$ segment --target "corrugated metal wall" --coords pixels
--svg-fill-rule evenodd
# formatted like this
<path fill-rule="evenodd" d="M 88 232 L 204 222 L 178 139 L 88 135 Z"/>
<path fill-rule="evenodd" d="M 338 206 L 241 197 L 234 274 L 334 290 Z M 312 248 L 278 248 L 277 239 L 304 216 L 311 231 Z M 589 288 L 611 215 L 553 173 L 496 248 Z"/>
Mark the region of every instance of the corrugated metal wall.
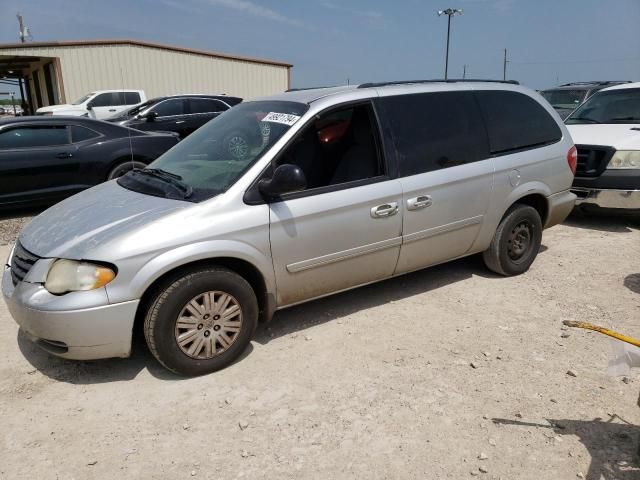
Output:
<path fill-rule="evenodd" d="M 282 92 L 288 88 L 288 68 L 284 66 L 264 64 L 240 60 L 222 58 L 134 45 L 91 45 L 87 46 L 65 46 L 22 48 L 0 48 L 0 55 L 55 57 L 60 58 L 66 101 L 70 102 L 93 90 L 127 88 L 144 90 L 148 98 L 163 95 L 185 93 L 224 93 L 247 99 Z"/>

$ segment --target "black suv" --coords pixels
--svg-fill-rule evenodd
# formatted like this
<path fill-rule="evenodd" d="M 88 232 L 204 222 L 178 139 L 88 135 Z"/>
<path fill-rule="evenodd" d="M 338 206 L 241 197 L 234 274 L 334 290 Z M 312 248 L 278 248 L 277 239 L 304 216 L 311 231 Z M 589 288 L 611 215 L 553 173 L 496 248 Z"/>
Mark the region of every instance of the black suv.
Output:
<path fill-rule="evenodd" d="M 107 121 L 116 123 L 120 125 L 146 131 L 167 131 L 179 133 L 180 138 L 184 138 L 209 121 L 235 105 L 242 102 L 241 98 L 222 95 L 176 95 L 172 96 L 157 97 L 107 119 Z"/>
<path fill-rule="evenodd" d="M 576 82 L 564 84 L 554 88 L 545 90 L 540 92 L 543 97 L 553 106 L 563 120 L 567 118 L 574 110 L 588 99 L 592 95 L 601 89 L 624 83 L 632 83 L 629 81 L 592 81 L 590 82 Z"/>

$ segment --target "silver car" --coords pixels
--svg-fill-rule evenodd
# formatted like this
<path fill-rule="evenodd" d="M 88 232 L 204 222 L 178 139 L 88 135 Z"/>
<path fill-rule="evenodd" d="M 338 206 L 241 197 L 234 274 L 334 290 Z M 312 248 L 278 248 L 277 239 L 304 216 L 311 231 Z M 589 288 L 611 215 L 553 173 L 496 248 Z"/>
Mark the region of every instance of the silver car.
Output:
<path fill-rule="evenodd" d="M 390 83 L 295 91 L 240 104 L 209 123 L 142 170 L 137 170 L 63 201 L 35 218 L 22 232 L 5 267 L 1 290 L 11 313 L 24 332 L 46 351 L 72 360 L 130 356 L 133 329 L 143 329 L 150 350 L 166 368 L 183 375 L 202 375 L 228 366 L 246 348 L 259 322 L 269 321 L 278 309 L 480 252 L 488 268 L 502 275 L 518 275 L 528 270 L 539 250 L 543 230 L 565 220 L 576 198 L 569 190 L 575 173 L 576 152 L 570 136 L 554 110 L 535 92 L 508 82 L 423 82 Z"/>

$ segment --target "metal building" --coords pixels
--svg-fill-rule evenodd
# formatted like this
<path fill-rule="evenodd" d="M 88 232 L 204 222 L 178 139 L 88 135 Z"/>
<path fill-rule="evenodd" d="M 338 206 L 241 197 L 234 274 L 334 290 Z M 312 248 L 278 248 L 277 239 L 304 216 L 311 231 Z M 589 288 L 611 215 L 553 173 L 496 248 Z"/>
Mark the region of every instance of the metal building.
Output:
<path fill-rule="evenodd" d="M 0 83 L 14 85 L 19 88 L 31 111 L 43 106 L 73 102 L 89 92 L 106 89 L 143 89 L 148 98 L 164 95 L 184 93 L 223 93 L 247 99 L 282 92 L 290 87 L 291 64 L 263 59 L 237 56 L 132 40 L 92 40 L 83 41 L 39 42 L 8 44 L 0 44 Z"/>

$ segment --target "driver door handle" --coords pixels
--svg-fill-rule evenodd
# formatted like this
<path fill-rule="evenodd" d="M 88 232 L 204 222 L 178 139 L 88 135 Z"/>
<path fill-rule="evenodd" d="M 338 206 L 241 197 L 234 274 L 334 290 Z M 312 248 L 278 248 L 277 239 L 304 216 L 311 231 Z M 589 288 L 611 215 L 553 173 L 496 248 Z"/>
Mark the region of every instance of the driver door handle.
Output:
<path fill-rule="evenodd" d="M 55 157 L 61 159 L 69 158 L 73 157 L 73 153 L 69 152 L 63 152 L 56 154 Z"/>
<path fill-rule="evenodd" d="M 110 109 L 107 111 L 112 112 L 116 112 L 116 109 Z"/>
<path fill-rule="evenodd" d="M 398 211 L 398 202 L 390 202 L 371 208 L 371 216 L 374 218 L 380 218 L 389 217 L 395 215 Z"/>
<path fill-rule="evenodd" d="M 420 195 L 422 196 L 415 197 L 407 200 L 407 210 L 416 210 L 420 209 L 425 208 L 432 205 L 433 201 L 431 195 Z"/>
<path fill-rule="evenodd" d="M 176 124 L 180 124 L 185 123 L 185 120 L 179 120 L 174 123 Z"/>

